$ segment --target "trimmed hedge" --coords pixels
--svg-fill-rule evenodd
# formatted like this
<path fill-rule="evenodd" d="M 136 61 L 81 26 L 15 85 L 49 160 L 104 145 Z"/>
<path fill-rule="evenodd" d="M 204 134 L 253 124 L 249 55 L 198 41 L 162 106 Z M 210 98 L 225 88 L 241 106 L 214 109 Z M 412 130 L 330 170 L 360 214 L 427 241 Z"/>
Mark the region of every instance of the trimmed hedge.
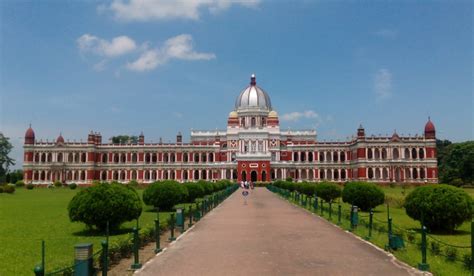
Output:
<path fill-rule="evenodd" d="M 421 186 L 414 189 L 405 199 L 405 209 L 408 216 L 421 222 L 423 214 L 424 225 L 430 230 L 443 230 L 452 231 L 466 221 L 471 219 L 473 211 L 473 199 L 464 190 L 450 185 L 442 184 L 434 184 L 436 185 Z"/>
<path fill-rule="evenodd" d="M 77 188 L 77 184 L 76 183 L 72 183 L 67 186 L 72 190 L 73 190 Z"/>
<path fill-rule="evenodd" d="M 102 231 L 106 229 L 107 221 L 109 221 L 109 228 L 113 231 L 118 229 L 123 222 L 133 220 L 138 218 L 142 211 L 142 203 L 138 194 L 134 189 L 120 184 L 116 184 L 100 183 L 80 191 L 73 197 L 68 206 L 69 217 L 72 222 L 83 222 L 89 227 L 95 227 Z"/>
<path fill-rule="evenodd" d="M 161 210 L 171 210 L 176 204 L 180 203 L 185 202 L 188 196 L 188 192 L 184 185 L 179 183 L 175 181 L 168 180 L 166 181 L 156 182 L 148 186 L 143 193 L 143 200 L 147 205 L 151 205 L 160 209 Z"/>
<path fill-rule="evenodd" d="M 382 189 L 377 186 L 376 184 L 364 182 L 350 182 L 345 185 L 342 194 L 342 198 L 344 202 L 354 205 L 358 206 L 362 211 L 368 211 L 373 208 L 384 203 L 385 195 Z"/>
<path fill-rule="evenodd" d="M 15 184 L 15 186 L 18 188 L 26 186 L 25 185 L 24 181 L 22 180 L 18 180 Z"/>
<path fill-rule="evenodd" d="M 194 183 L 190 182 L 192 183 L 187 183 L 184 185 L 186 188 L 188 192 L 187 202 L 193 202 L 198 198 L 203 197 L 205 194 L 205 190 L 203 186 L 198 184 L 199 183 Z"/>
<path fill-rule="evenodd" d="M 35 187 L 34 184 L 30 183 L 28 184 L 26 184 L 26 189 L 31 190 Z"/>
<path fill-rule="evenodd" d="M 341 195 L 341 187 L 336 184 L 324 182 L 321 183 L 316 185 L 315 186 L 315 191 L 317 195 L 317 196 L 321 198 L 327 202 L 333 202 L 337 197 L 338 199 Z"/>

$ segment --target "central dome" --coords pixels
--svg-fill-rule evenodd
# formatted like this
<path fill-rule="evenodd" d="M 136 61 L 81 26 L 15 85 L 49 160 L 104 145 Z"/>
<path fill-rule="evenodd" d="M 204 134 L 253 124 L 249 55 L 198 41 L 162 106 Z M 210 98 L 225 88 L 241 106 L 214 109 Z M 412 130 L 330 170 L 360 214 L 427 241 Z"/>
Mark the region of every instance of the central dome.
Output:
<path fill-rule="evenodd" d="M 262 89 L 256 85 L 256 78 L 254 74 L 252 74 L 251 79 L 250 85 L 244 89 L 236 99 L 235 108 L 237 110 L 248 110 L 246 109 L 255 110 L 263 110 L 268 111 L 272 110 L 270 98 L 266 92 Z"/>

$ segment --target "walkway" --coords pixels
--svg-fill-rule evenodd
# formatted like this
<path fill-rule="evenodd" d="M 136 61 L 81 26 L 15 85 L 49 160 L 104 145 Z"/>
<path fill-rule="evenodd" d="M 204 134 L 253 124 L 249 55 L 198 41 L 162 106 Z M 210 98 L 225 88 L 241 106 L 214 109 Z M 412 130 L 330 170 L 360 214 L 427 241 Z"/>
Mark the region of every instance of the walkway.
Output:
<path fill-rule="evenodd" d="M 164 252 L 147 263 L 139 273 L 141 275 L 409 275 L 417 272 L 398 263 L 384 253 L 321 219 L 281 199 L 264 188 L 256 188 L 248 197 L 246 206 L 240 190 L 236 192 L 219 206 L 207 215 L 178 241 L 174 243 Z"/>

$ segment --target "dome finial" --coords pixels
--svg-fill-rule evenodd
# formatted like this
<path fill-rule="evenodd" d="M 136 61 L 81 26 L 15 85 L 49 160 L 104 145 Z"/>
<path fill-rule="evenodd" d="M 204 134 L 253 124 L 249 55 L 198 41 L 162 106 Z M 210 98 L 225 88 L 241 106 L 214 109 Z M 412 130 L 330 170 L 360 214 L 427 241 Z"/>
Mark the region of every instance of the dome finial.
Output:
<path fill-rule="evenodd" d="M 257 85 L 256 84 L 256 78 L 255 74 L 252 74 L 251 76 L 251 80 L 250 84 L 253 86 Z"/>

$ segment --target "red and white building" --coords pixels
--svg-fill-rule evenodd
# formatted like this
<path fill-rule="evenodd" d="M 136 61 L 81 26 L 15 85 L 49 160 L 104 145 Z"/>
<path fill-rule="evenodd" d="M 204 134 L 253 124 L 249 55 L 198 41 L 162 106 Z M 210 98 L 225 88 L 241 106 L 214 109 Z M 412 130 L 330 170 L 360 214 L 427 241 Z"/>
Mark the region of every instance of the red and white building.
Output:
<path fill-rule="evenodd" d="M 92 132 L 88 136 L 87 142 L 66 142 L 61 135 L 55 141 L 49 142 L 35 139 L 35 133 L 31 127 L 26 131 L 24 149 L 24 178 L 26 183 L 47 184 L 56 181 L 68 183 L 88 184 L 95 180 L 126 182 L 133 180 L 143 183 L 150 183 L 158 180 L 173 179 L 182 182 L 186 181 L 231 179 L 236 180 L 268 181 L 290 177 L 299 181 L 326 181 L 343 182 L 353 180 L 360 180 L 384 183 L 395 182 L 422 183 L 437 183 L 438 175 L 436 152 L 435 127 L 429 119 L 425 126 L 424 135 L 417 136 L 401 137 L 396 133 L 387 137 L 367 135 L 361 125 L 357 130 L 357 136 L 344 142 L 319 142 L 315 130 L 280 130 L 278 113 L 272 107 L 269 95 L 256 84 L 256 76 L 252 75 L 250 84 L 237 97 L 234 110 L 229 113 L 226 130 L 191 131 L 190 143 L 183 143 L 181 134 L 177 135 L 175 143 L 147 143 L 143 134 L 139 136 L 138 144 L 121 144 L 103 143 L 101 134 Z"/>

